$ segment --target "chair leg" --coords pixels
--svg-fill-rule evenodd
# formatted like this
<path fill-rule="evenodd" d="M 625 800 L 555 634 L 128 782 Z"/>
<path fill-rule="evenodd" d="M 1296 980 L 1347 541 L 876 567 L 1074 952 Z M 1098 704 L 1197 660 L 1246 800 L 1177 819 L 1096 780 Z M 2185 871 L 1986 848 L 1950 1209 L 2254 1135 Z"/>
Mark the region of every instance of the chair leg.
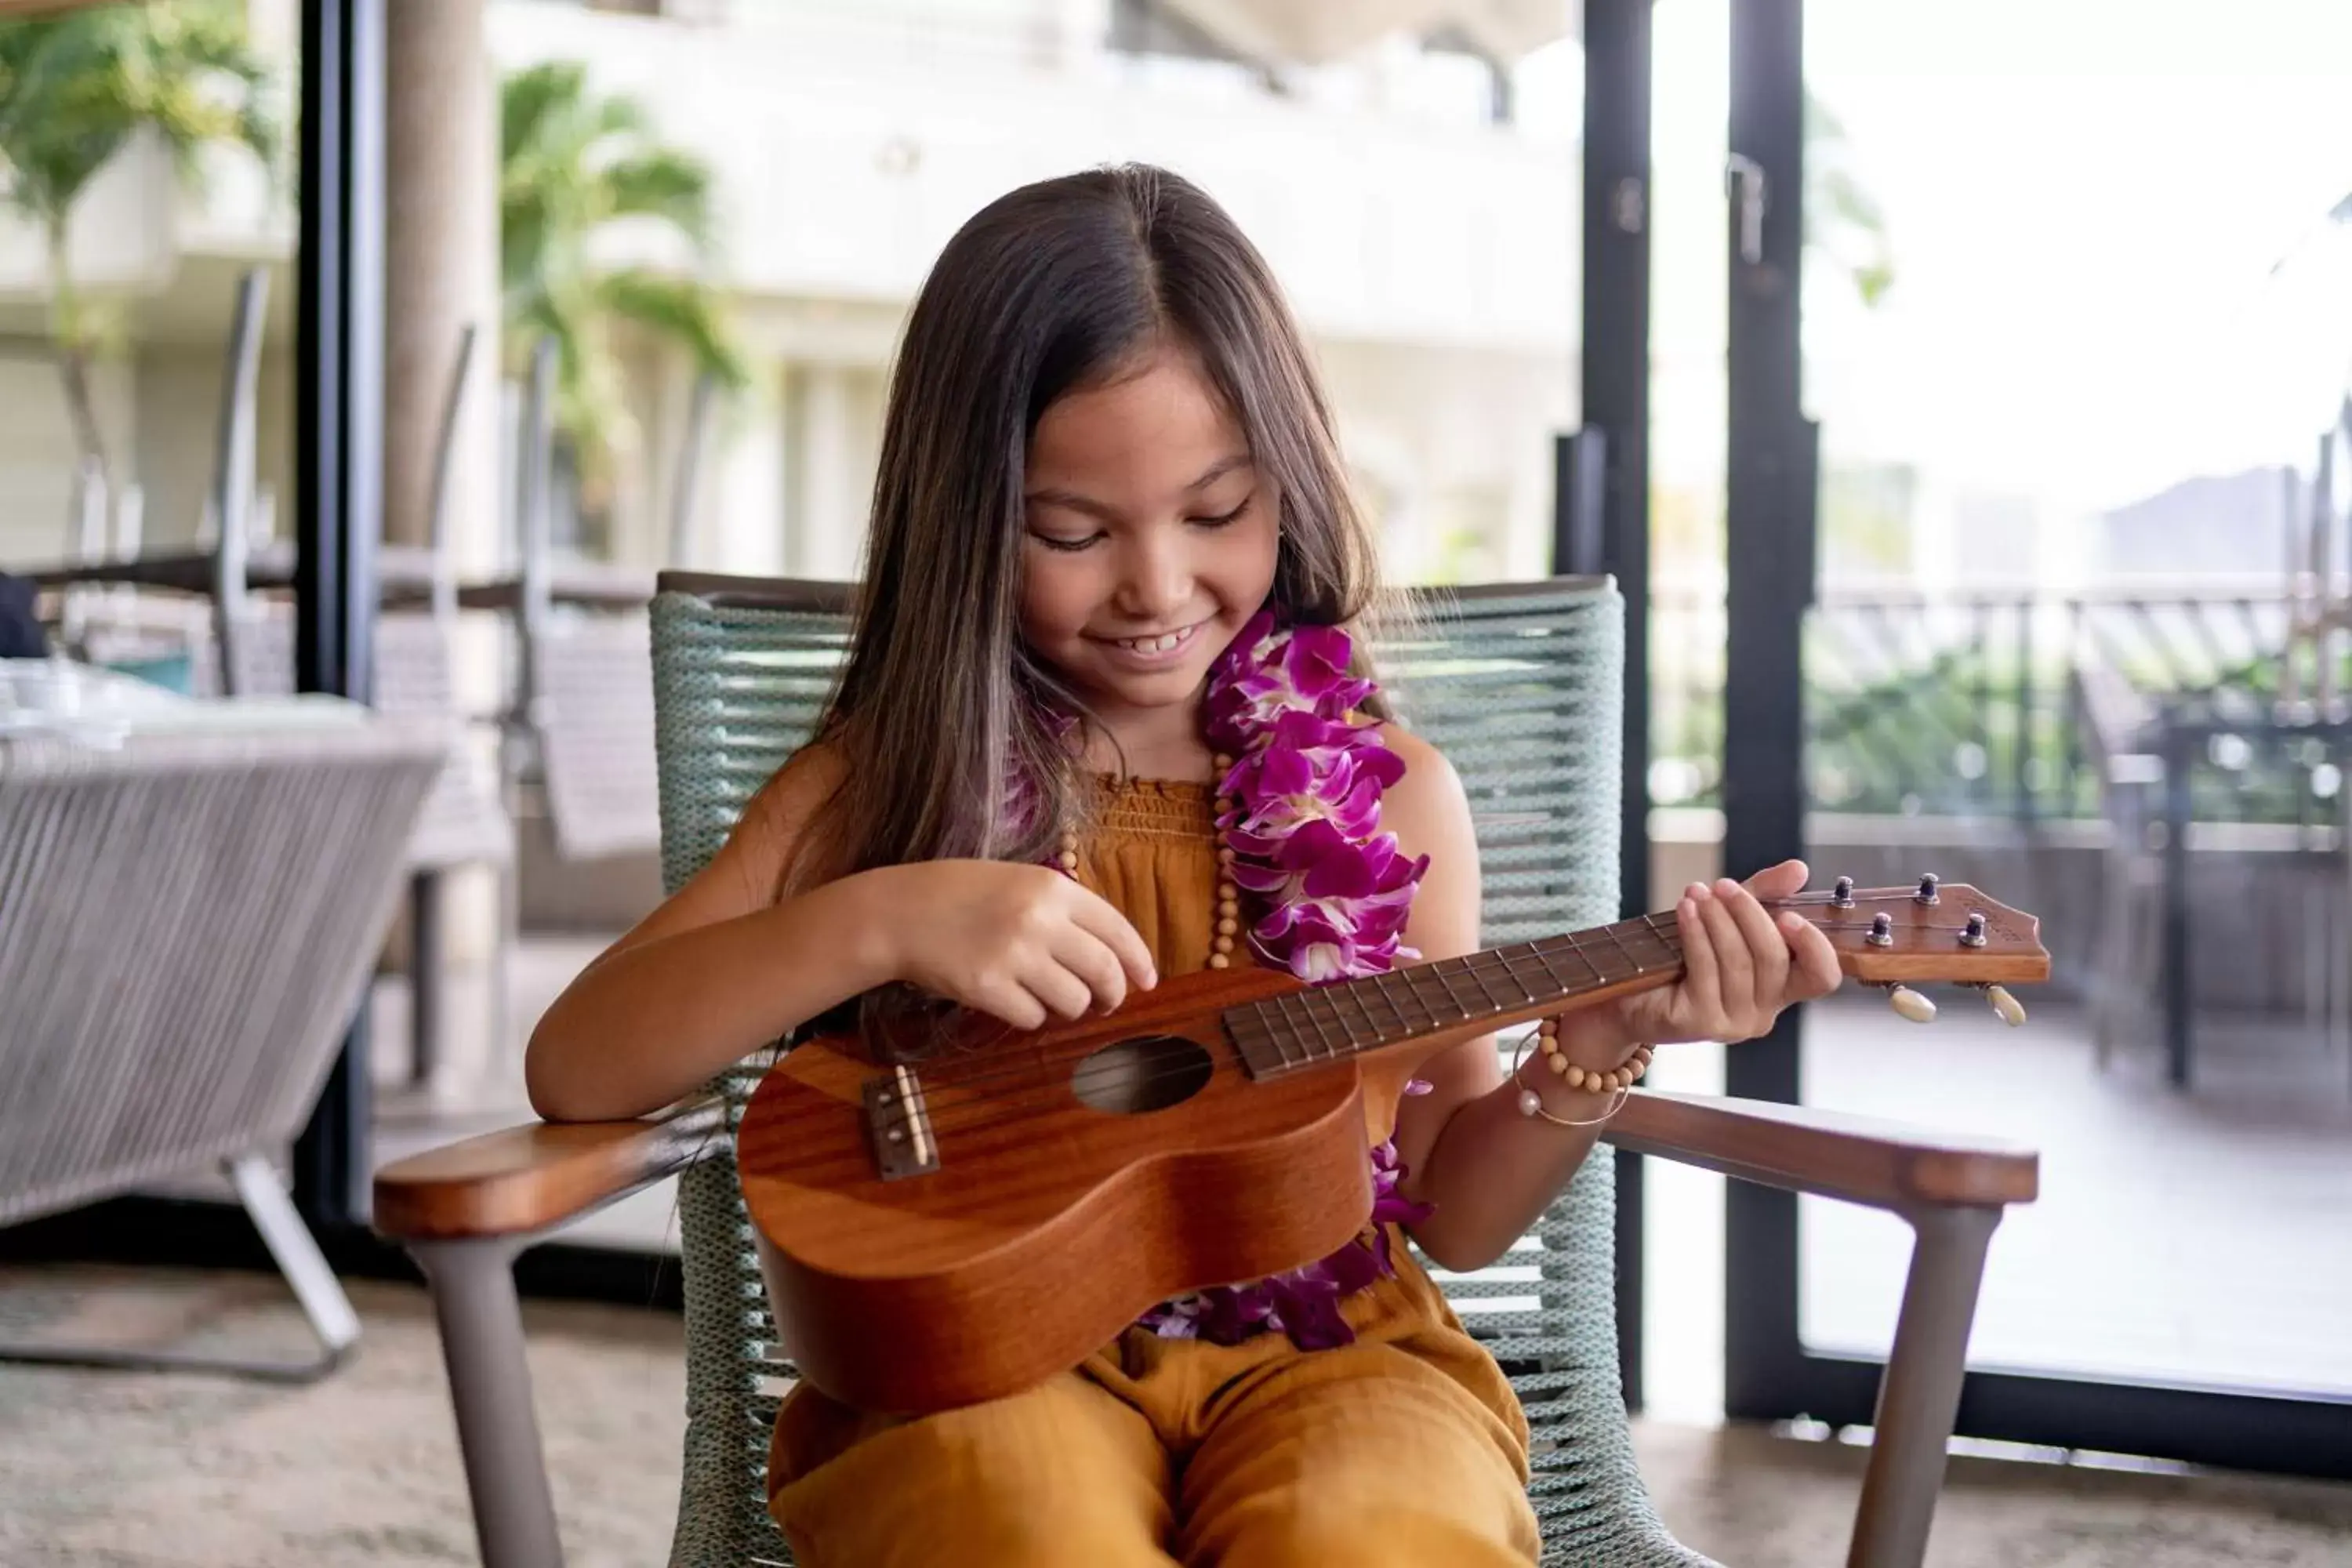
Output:
<path fill-rule="evenodd" d="M 1922 1563 L 1961 1394 L 1967 1350 L 1990 1240 L 2002 1215 L 1999 1208 L 1937 1208 L 1908 1215 L 1915 1231 L 1915 1246 L 1892 1351 L 1881 1383 L 1872 1447 L 1848 1557 L 1848 1568 L 1916 1568 Z"/>
<path fill-rule="evenodd" d="M 241 1202 L 295 1294 L 313 1331 L 325 1348 L 329 1366 L 341 1360 L 360 1337 L 360 1324 L 345 1293 L 269 1163 L 258 1153 L 246 1153 L 228 1162 L 228 1170 Z"/>
<path fill-rule="evenodd" d="M 478 1542 L 485 1568 L 561 1568 L 562 1555 L 535 1415 L 520 1306 L 511 1268 L 519 1244 L 502 1239 L 411 1243 L 411 1249 L 427 1278 L 436 1313 Z"/>
<path fill-rule="evenodd" d="M 242 1204 L 292 1290 L 321 1350 L 316 1355 L 292 1360 L 230 1356 L 102 1345 L 0 1342 L 0 1361 L 126 1370 L 211 1372 L 289 1384 L 316 1382 L 341 1365 L 360 1340 L 361 1324 L 338 1279 L 264 1155 L 249 1152 L 228 1160 L 225 1165 Z"/>

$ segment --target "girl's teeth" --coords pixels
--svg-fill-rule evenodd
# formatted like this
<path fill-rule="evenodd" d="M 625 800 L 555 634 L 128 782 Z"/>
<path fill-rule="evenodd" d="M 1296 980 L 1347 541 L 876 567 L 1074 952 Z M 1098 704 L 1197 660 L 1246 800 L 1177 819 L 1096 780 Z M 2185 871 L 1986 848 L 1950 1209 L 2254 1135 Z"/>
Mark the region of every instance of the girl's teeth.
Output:
<path fill-rule="evenodd" d="M 1181 633 L 1170 633 L 1144 638 L 1121 639 L 1119 646 L 1137 651 L 1150 653 L 1171 650 L 1182 641 Z"/>

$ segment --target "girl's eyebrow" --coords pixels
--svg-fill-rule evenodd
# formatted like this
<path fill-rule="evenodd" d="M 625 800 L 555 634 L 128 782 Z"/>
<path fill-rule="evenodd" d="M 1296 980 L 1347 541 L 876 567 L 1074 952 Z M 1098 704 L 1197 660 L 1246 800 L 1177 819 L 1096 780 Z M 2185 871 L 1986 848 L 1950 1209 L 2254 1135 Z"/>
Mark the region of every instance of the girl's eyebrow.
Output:
<path fill-rule="evenodd" d="M 1055 487 L 1042 487 L 1026 491 L 1024 501 L 1030 505 L 1054 505 L 1080 512 L 1104 521 L 1118 521 L 1122 515 L 1118 509 L 1073 491 Z M 1187 493 L 1199 491 L 1235 470 L 1249 466 L 1253 460 L 1247 453 L 1234 453 L 1218 460 L 1186 487 Z"/>
<path fill-rule="evenodd" d="M 1229 473 L 1250 465 L 1251 459 L 1247 453 L 1234 453 L 1221 459 L 1213 465 L 1187 487 L 1189 492 L 1205 488 Z"/>

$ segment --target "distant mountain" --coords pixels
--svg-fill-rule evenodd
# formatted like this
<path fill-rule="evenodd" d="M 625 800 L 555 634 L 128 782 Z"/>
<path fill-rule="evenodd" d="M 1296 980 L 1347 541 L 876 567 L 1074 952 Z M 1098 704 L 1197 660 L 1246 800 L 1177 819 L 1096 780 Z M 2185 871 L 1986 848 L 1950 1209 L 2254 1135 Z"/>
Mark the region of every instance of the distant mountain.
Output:
<path fill-rule="evenodd" d="M 2286 469 L 2264 467 L 2231 475 L 2194 477 L 2147 498 L 2102 513 L 2097 521 L 2098 577 L 2125 577 L 2210 575 L 2280 578 L 2285 570 L 2287 554 Z M 2336 542 L 2336 566 L 2343 566 L 2341 535 Z"/>

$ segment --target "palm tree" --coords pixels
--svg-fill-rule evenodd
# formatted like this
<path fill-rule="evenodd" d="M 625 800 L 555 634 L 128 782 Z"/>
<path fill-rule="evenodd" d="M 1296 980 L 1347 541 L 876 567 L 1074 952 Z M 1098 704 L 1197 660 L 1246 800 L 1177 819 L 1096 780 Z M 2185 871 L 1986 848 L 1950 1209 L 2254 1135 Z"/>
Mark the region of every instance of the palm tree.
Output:
<path fill-rule="evenodd" d="M 509 374 L 522 374 L 538 341 L 549 337 L 557 346 L 555 425 L 584 488 L 592 496 L 604 489 L 614 451 L 631 438 L 613 334 L 625 322 L 684 350 L 700 374 L 732 390 L 748 379 L 715 290 L 700 279 L 641 265 L 600 266 L 595 255 L 619 226 L 656 227 L 684 242 L 698 263 L 711 254 L 711 175 L 699 159 L 659 142 L 642 107 L 631 99 L 591 92 L 580 64 L 555 61 L 509 75 L 501 90 L 500 237 L 505 358 Z"/>
<path fill-rule="evenodd" d="M 247 44 L 243 6 L 229 0 L 179 0 L 179 4 L 114 5 L 0 25 L 0 201 L 38 227 L 46 246 L 50 285 L 49 326 L 82 467 L 112 493 L 112 475 L 89 388 L 91 365 L 119 342 L 121 323 L 114 302 L 83 298 L 71 276 L 68 242 L 69 218 L 87 185 L 124 147 L 144 132 L 161 141 L 184 186 L 195 184 L 203 152 L 215 143 L 242 144 L 274 167 L 281 138 L 271 68 Z"/>

